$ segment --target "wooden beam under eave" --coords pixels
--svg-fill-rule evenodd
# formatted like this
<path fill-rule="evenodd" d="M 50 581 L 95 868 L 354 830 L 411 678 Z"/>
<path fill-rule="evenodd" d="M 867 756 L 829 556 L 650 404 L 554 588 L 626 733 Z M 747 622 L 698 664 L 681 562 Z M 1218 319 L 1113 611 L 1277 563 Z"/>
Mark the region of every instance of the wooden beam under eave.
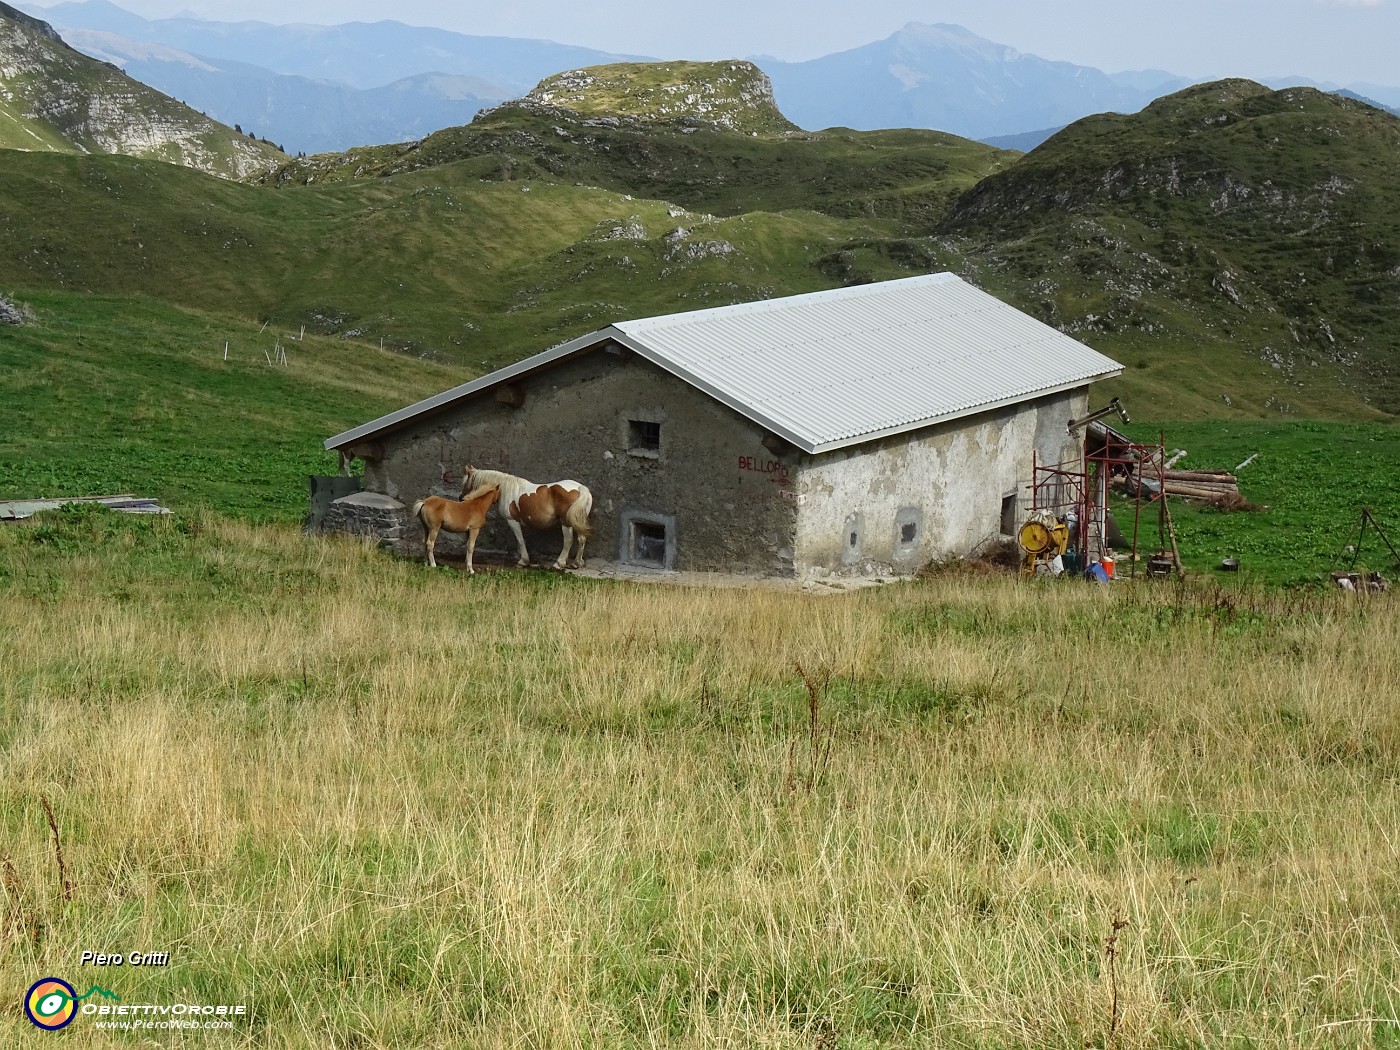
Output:
<path fill-rule="evenodd" d="M 384 456 L 384 449 L 382 444 L 376 441 L 366 441 L 347 446 L 342 449 L 342 454 L 351 458 L 358 458 L 364 460 L 382 460 Z"/>

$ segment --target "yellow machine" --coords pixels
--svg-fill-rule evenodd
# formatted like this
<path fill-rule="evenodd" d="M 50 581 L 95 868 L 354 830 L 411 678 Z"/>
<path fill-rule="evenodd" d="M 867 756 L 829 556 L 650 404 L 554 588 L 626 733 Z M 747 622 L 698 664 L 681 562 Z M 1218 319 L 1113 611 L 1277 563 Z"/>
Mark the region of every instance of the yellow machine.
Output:
<path fill-rule="evenodd" d="M 1031 516 L 1021 527 L 1018 534 L 1019 544 L 1026 555 L 1025 572 L 1032 575 L 1038 571 L 1053 571 L 1050 567 L 1054 560 L 1065 553 L 1069 539 L 1068 527 L 1047 512 L 1040 512 Z"/>

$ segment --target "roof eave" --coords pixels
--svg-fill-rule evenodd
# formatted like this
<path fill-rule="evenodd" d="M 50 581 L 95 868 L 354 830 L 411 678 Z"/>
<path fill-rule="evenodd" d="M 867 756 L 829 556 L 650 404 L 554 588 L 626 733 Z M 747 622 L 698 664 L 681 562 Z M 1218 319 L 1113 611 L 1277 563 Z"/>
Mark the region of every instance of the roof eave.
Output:
<path fill-rule="evenodd" d="M 982 413 L 1071 390 L 1096 382 L 1120 376 L 1124 370 L 1120 367 L 990 402 L 979 403 L 956 411 L 912 421 L 878 430 L 816 443 L 809 451 L 820 454 L 845 448 Z"/>

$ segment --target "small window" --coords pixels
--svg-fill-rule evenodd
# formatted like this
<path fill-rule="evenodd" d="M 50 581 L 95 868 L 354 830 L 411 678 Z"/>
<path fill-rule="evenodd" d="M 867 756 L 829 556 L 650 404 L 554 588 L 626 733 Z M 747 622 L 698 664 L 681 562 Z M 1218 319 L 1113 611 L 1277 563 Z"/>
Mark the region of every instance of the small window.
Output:
<path fill-rule="evenodd" d="M 903 545 L 911 545 L 917 540 L 917 524 L 914 522 L 904 522 L 900 528 L 900 543 Z"/>
<path fill-rule="evenodd" d="M 849 546 L 854 549 L 858 543 L 858 533 L 852 531 L 849 535 Z"/>
<path fill-rule="evenodd" d="M 659 422 L 644 420 L 628 420 L 628 433 L 629 451 L 642 451 L 659 452 L 661 444 L 661 426 Z"/>
<path fill-rule="evenodd" d="M 1001 534 L 1005 536 L 1012 536 L 1016 535 L 1017 526 L 1016 522 L 1018 511 L 1018 501 L 1015 492 L 1005 496 L 1001 502 L 1000 525 Z"/>
<path fill-rule="evenodd" d="M 632 524 L 631 547 L 631 560 L 639 563 L 665 567 L 667 539 L 665 526 L 659 523 L 635 520 Z"/>

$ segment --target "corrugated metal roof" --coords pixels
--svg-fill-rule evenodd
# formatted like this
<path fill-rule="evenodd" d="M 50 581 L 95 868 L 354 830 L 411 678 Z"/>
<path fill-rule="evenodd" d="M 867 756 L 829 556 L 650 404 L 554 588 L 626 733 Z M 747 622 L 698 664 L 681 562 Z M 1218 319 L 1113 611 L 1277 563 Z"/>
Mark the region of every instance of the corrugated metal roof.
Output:
<path fill-rule="evenodd" d="M 936 274 L 731 307 L 624 322 L 615 325 L 640 352 L 764 425 L 787 435 L 808 451 L 823 451 L 1083 384 L 1122 371 L 1116 362 L 952 275 Z"/>
<path fill-rule="evenodd" d="M 33 499 L 0 501 L 0 521 L 17 521 L 26 519 L 37 513 L 55 510 L 70 504 L 81 503 L 96 503 L 116 511 L 141 514 L 170 514 L 170 510 L 162 506 L 155 499 L 138 497 L 128 494 L 103 497 L 78 497 L 47 499 L 43 498 Z"/>
<path fill-rule="evenodd" d="M 338 447 L 601 342 L 613 339 L 808 452 L 826 451 L 1068 389 L 1122 372 L 1120 364 L 950 274 L 936 274 L 725 307 L 621 322 L 327 441 L 327 448 Z"/>

